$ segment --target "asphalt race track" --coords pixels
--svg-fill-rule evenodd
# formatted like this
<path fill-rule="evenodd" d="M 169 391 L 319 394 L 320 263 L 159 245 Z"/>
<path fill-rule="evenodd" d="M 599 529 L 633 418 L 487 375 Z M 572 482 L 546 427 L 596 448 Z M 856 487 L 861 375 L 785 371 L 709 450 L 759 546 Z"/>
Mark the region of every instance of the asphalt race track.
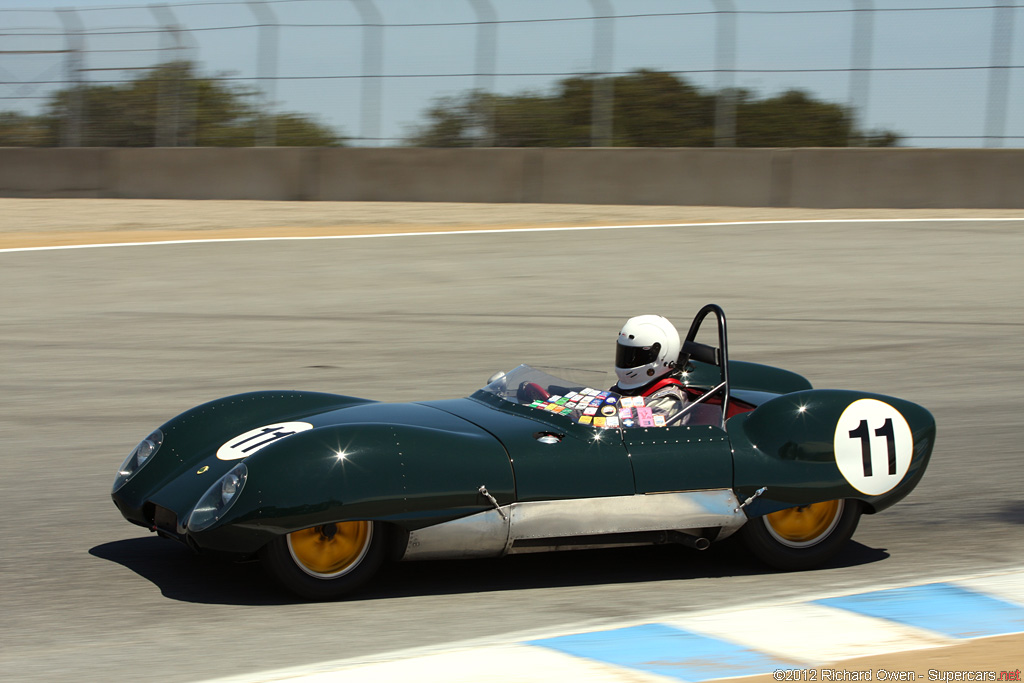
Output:
<path fill-rule="evenodd" d="M 573 624 L 642 619 L 666 613 L 1020 566 L 1024 553 L 1024 478 L 1021 470 L 1024 403 L 1024 220 L 695 226 L 620 230 L 462 234 L 347 240 L 197 244 L 0 253 L 0 540 L 0 676 L 5 680 L 111 680 L 189 681 Z M 523 362 L 556 367 L 611 369 L 616 331 L 628 316 L 661 312 L 684 331 L 696 310 L 708 301 L 722 304 L 730 320 L 731 357 L 778 365 L 804 373 L 817 387 L 859 388 L 916 400 L 937 415 L 939 435 L 930 470 L 910 498 L 879 516 L 864 518 L 850 548 L 826 569 L 796 574 L 767 573 L 727 543 L 702 553 L 675 547 L 520 556 L 491 561 L 410 563 L 392 566 L 359 599 L 333 604 L 300 604 L 272 586 L 257 564 L 218 564 L 124 522 L 108 497 L 115 469 L 148 430 L 191 406 L 226 394 L 265 388 L 320 390 L 395 401 L 465 396 L 494 372 Z"/>

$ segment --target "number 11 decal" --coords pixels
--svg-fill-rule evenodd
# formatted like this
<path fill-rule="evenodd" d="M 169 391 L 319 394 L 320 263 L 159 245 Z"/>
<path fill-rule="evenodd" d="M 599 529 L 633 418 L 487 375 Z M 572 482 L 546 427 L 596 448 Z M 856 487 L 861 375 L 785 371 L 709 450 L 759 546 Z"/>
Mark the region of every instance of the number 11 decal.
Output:
<path fill-rule="evenodd" d="M 281 422 L 248 431 L 224 443 L 217 451 L 216 457 L 221 460 L 235 460 L 244 458 L 280 440 L 304 431 L 313 429 L 313 425 L 305 422 Z"/>
<path fill-rule="evenodd" d="M 834 449 L 837 466 L 848 482 L 859 491 L 871 495 L 878 495 L 889 491 L 900 482 L 909 468 L 913 447 L 913 440 L 910 428 L 903 416 L 893 407 L 886 403 L 875 399 L 860 399 L 850 404 L 844 411 L 837 423 L 834 440 Z"/>
<path fill-rule="evenodd" d="M 864 477 L 872 477 L 873 471 L 871 444 L 868 420 L 862 420 L 857 428 L 848 432 L 851 438 L 861 439 L 862 445 L 862 454 L 864 473 Z M 895 435 L 892 418 L 886 418 L 883 426 L 873 431 L 875 435 L 886 437 L 888 460 L 888 475 L 896 475 L 896 448 Z"/>

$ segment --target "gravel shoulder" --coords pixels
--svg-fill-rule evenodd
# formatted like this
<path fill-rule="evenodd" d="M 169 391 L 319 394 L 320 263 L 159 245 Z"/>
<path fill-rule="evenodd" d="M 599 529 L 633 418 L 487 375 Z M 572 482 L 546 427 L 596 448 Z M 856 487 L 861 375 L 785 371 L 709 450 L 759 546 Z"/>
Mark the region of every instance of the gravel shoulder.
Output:
<path fill-rule="evenodd" d="M 361 234 L 430 231 L 444 229 L 508 228 L 634 224 L 719 223 L 758 220 L 799 220 L 987 217 L 1024 218 L 1024 211 L 992 209 L 809 209 L 746 207 L 531 204 L 491 204 L 347 202 L 208 201 L 107 199 L 40 199 L 0 198 L 0 249 L 69 245 L 178 240 Z"/>

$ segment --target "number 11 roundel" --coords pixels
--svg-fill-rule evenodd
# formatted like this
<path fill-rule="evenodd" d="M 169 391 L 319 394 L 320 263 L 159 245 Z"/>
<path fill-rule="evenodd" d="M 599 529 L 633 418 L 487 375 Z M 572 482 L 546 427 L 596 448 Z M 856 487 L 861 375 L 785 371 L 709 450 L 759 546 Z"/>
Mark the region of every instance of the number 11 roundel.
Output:
<path fill-rule="evenodd" d="M 837 423 L 834 439 L 834 450 L 837 466 L 847 481 L 857 490 L 867 495 L 880 495 L 890 490 L 900 482 L 909 468 L 913 449 L 913 437 L 909 426 L 900 412 L 887 403 L 874 399 L 860 399 L 852 403 L 844 410 Z"/>

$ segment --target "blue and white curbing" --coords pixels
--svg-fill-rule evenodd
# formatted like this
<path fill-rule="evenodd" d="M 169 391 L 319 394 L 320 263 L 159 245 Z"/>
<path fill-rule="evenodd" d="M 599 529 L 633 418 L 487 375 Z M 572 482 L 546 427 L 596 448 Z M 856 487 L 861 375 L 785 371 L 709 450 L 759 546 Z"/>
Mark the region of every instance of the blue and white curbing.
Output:
<path fill-rule="evenodd" d="M 649 623 L 632 624 L 503 643 L 464 643 L 444 651 L 419 650 L 393 653 L 376 661 L 350 660 L 322 663 L 306 667 L 218 679 L 218 683 L 269 683 L 275 681 L 300 681 L 304 683 L 380 683 L 388 681 L 415 681 L 419 683 L 505 683 L 527 681 L 558 683 L 574 680 L 602 683 L 667 683 L 673 681 L 698 682 L 819 666 L 847 659 L 953 645 L 966 640 L 1024 632 L 1024 569 L 1010 572 L 791 603 L 734 608 L 729 610 L 683 613 Z"/>

